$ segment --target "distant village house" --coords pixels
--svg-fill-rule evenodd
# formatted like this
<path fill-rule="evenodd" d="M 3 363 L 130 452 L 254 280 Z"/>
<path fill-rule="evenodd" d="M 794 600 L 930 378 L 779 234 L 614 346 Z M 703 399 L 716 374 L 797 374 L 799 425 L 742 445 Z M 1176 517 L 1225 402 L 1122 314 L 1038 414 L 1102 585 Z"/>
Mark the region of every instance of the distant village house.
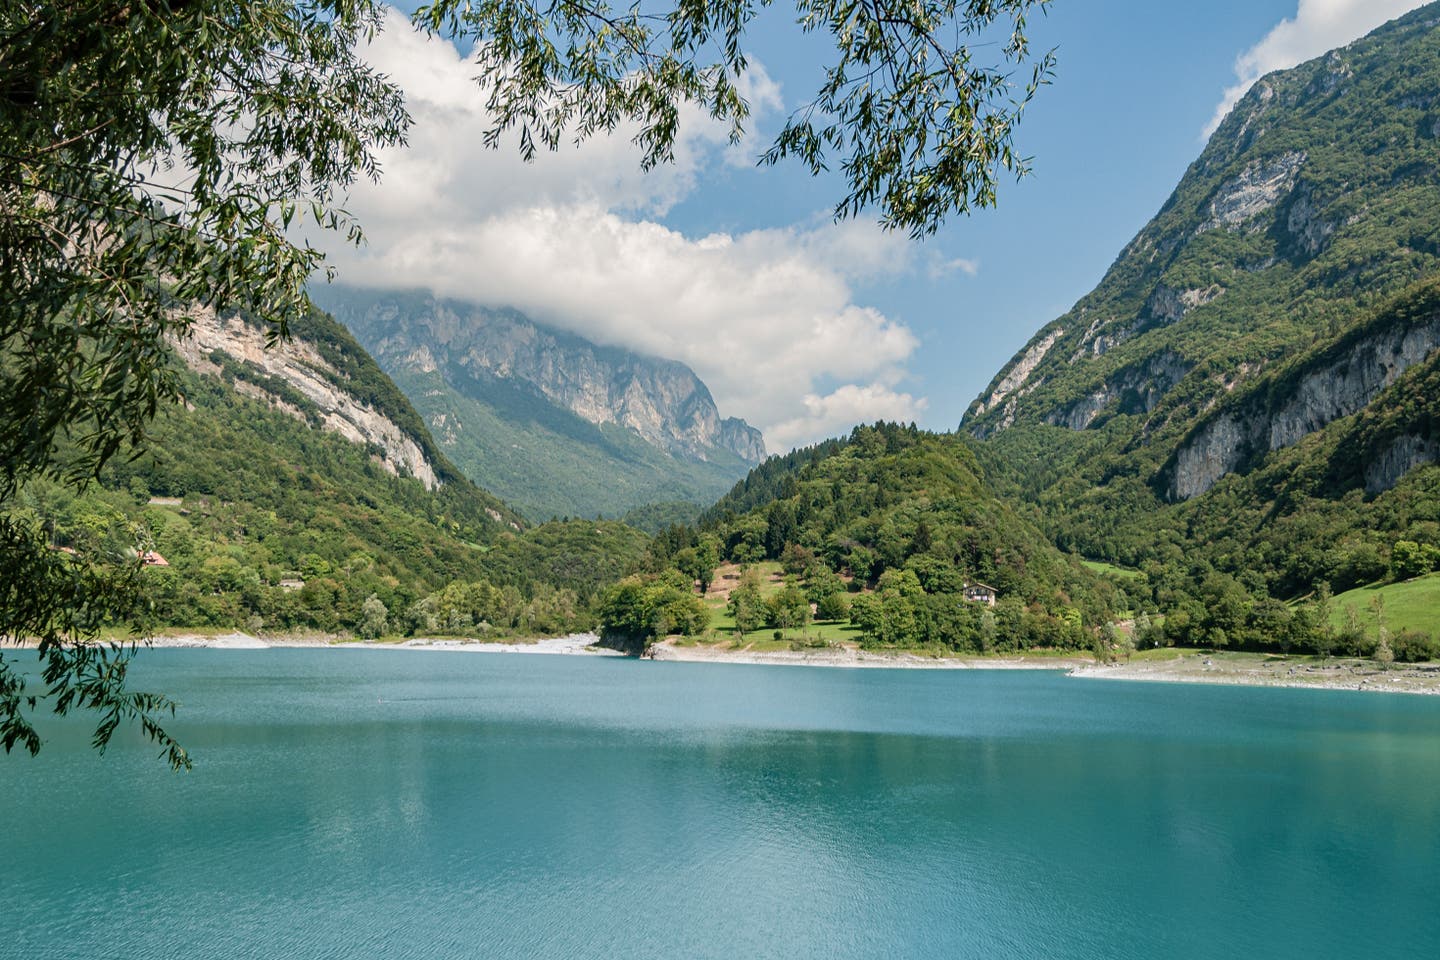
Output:
<path fill-rule="evenodd" d="M 980 603 L 992 607 L 996 605 L 998 593 L 996 589 L 988 585 L 980 583 L 965 583 L 963 590 L 963 596 L 966 601 L 974 603 Z"/>

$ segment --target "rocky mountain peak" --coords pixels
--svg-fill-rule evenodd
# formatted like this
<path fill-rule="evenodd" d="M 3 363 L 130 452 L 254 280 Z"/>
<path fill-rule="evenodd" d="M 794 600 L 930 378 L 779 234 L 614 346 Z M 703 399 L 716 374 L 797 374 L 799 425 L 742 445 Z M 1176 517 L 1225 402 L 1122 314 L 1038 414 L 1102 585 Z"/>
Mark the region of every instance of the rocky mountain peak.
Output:
<path fill-rule="evenodd" d="M 514 310 L 488 308 L 416 293 L 375 293 L 334 287 L 318 293 L 319 299 L 362 339 L 385 367 L 400 366 L 422 373 L 454 368 L 473 378 L 491 378 L 526 385 L 552 403 L 597 426 L 609 424 L 631 429 L 651 444 L 677 456 L 703 463 L 724 452 L 754 464 L 766 456 L 760 431 L 735 418 L 722 418 L 707 387 L 687 366 L 676 361 L 650 357 L 619 348 L 598 346 L 575 335 L 544 327 Z"/>

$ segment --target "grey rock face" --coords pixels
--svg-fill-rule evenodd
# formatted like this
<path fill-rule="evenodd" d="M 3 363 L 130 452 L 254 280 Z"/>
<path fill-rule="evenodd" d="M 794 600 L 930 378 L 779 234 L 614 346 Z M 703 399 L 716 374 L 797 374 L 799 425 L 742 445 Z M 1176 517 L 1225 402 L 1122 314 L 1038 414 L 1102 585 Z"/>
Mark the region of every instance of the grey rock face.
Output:
<path fill-rule="evenodd" d="M 1012 362 L 992 391 L 977 406 L 977 413 L 983 413 L 998 407 L 1013 393 L 1024 386 L 1030 375 L 1044 358 L 1051 348 L 1065 333 L 1064 329 L 1057 328 L 1034 340 L 1023 353 Z"/>
<path fill-rule="evenodd" d="M 1308 190 L 1301 189 L 1290 206 L 1286 222 L 1286 228 L 1299 247 L 1312 257 L 1319 253 L 1335 229 L 1335 225 L 1320 219 L 1313 198 Z"/>
<path fill-rule="evenodd" d="M 1218 188 L 1208 204 L 1209 219 L 1198 228 L 1197 233 L 1216 228 L 1235 229 L 1262 213 L 1272 208 L 1293 189 L 1300 170 L 1307 158 L 1305 152 L 1291 151 L 1277 156 L 1252 162 L 1236 177 L 1224 183 Z"/>
<path fill-rule="evenodd" d="M 1353 76 L 1353 72 L 1339 50 L 1333 50 L 1325 58 L 1322 66 L 1309 86 L 1306 92 L 1309 97 L 1315 98 L 1328 96 L 1336 91 Z"/>
<path fill-rule="evenodd" d="M 746 461 L 757 463 L 765 458 L 767 454 L 761 434 L 742 419 L 731 417 L 721 421 L 718 445 L 734 452 Z"/>
<path fill-rule="evenodd" d="M 728 451 L 751 463 L 759 462 L 766 455 L 760 431 L 735 418 L 722 419 L 705 384 L 683 363 L 643 356 L 623 349 L 598 346 L 579 337 L 545 328 L 514 311 L 489 309 L 412 295 L 394 299 L 382 293 L 367 297 L 361 306 L 336 312 L 384 363 L 425 372 L 455 366 L 474 376 L 526 383 L 551 402 L 594 424 L 615 424 L 633 429 L 648 442 L 675 455 L 698 461 L 710 460 L 716 450 Z"/>
<path fill-rule="evenodd" d="M 1167 351 L 1121 369 L 1106 380 L 1097 390 L 1078 401 L 1047 416 L 1045 420 L 1053 425 L 1062 425 L 1076 431 L 1086 429 L 1105 410 L 1118 403 L 1123 413 L 1147 413 L 1153 410 L 1163 396 L 1190 371 L 1191 365 L 1174 353 Z"/>
<path fill-rule="evenodd" d="M 1274 450 L 1289 446 L 1336 419 L 1359 411 L 1410 367 L 1424 360 L 1440 343 L 1440 317 L 1422 325 L 1361 341 L 1337 362 L 1305 377 L 1291 397 L 1270 420 L 1268 448 Z"/>
<path fill-rule="evenodd" d="M 1381 455 L 1366 465 L 1364 473 L 1365 491 L 1373 496 L 1390 489 L 1410 470 L 1416 466 L 1440 460 L 1440 442 L 1410 434 L 1403 434 Z"/>
<path fill-rule="evenodd" d="M 311 345 L 297 338 L 267 347 L 264 332 L 236 318 L 224 320 L 209 309 L 195 312 L 195 319 L 188 336 L 176 342 L 177 351 L 188 366 L 200 373 L 214 373 L 217 369 L 207 358 L 218 350 L 268 375 L 286 381 L 319 409 L 323 418 L 322 428 L 363 446 L 372 446 L 381 452 L 376 460 L 392 474 L 419 478 L 429 490 L 439 485 L 434 468 L 414 438 L 385 416 L 336 385 L 340 376 Z M 304 421 L 304 413 L 253 384 L 236 381 L 236 391 Z"/>
<path fill-rule="evenodd" d="M 1171 324 L 1178 321 L 1191 311 L 1212 302 L 1225 292 L 1225 288 L 1217 284 L 1202 288 L 1180 290 L 1162 283 L 1157 285 L 1148 298 L 1141 317 L 1142 326 L 1147 320 L 1153 323 Z"/>
<path fill-rule="evenodd" d="M 1250 426 L 1235 416 L 1225 415 L 1210 421 L 1179 451 L 1169 494 L 1172 500 L 1184 500 L 1208 491 L 1222 477 L 1236 469 L 1247 452 Z"/>
<path fill-rule="evenodd" d="M 1167 491 L 1173 500 L 1184 500 L 1208 491 L 1223 475 L 1232 472 L 1255 453 L 1277 450 L 1291 445 L 1332 422 L 1360 411 L 1411 367 L 1425 360 L 1440 344 L 1440 316 L 1402 329 L 1385 330 L 1359 340 L 1332 361 L 1307 372 L 1277 399 L 1252 401 L 1239 409 L 1217 415 L 1202 426 L 1177 451 Z M 1375 483 L 1394 482 L 1393 467 L 1415 451 L 1408 447 L 1395 450 L 1383 464 L 1371 465 L 1377 472 Z M 1367 468 L 1367 487 L 1372 482 Z"/>

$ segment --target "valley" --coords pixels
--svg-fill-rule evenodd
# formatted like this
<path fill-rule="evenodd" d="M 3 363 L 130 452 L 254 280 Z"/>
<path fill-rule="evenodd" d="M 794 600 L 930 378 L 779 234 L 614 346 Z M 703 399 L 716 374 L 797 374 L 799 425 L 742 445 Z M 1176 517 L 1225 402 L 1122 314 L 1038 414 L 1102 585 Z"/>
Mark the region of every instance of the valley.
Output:
<path fill-rule="evenodd" d="M 0 802 L 10 815 L 0 863 L 0 954 L 40 958 L 288 960 L 1232 960 L 1409 960 L 1436 952 L 1440 773 L 1440 0 L 1154 0 L 648 5 L 282 0 L 0 2 Z"/>
<path fill-rule="evenodd" d="M 1043 659 L 1106 664 L 1158 649 L 1424 662 L 1440 656 L 1440 607 L 1429 587 L 1440 568 L 1440 441 L 1435 434 L 1440 381 L 1440 187 L 1435 175 L 1440 42 L 1425 7 L 1318 59 L 1267 76 L 1234 106 L 1154 218 L 1126 245 L 1096 288 L 1032 338 L 994 377 L 952 433 L 883 420 L 771 457 L 759 430 L 720 411 L 705 383 L 684 364 L 590 341 L 511 310 L 410 290 L 311 285 L 318 308 L 293 321 L 279 344 L 268 324 L 243 311 L 202 310 L 168 344 L 183 405 L 162 407 L 135 457 L 112 459 L 88 488 L 39 476 L 7 504 L 42 566 L 80 579 L 123 569 L 135 602 L 105 614 L 103 626 L 129 636 L 186 629 L 395 643 L 418 637 L 495 642 L 592 631 L 627 653 L 741 650 L 756 655 Z"/>

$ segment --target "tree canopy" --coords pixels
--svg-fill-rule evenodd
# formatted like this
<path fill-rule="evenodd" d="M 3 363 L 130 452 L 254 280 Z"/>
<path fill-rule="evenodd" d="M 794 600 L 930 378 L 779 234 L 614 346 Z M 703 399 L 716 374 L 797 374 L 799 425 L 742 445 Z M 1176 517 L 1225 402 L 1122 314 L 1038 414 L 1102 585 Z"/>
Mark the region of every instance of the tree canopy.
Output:
<path fill-rule="evenodd" d="M 795 23 L 806 33 L 829 33 L 835 49 L 813 96 L 790 116 L 760 160 L 771 165 L 792 157 L 818 175 L 838 160 L 847 189 L 833 209 L 839 219 L 877 208 L 881 224 L 919 237 L 934 232 L 950 214 L 993 205 L 1000 171 L 1023 175 L 1028 165 L 1014 150 L 1013 134 L 1025 107 L 1054 71 L 1054 51 L 1032 52 L 1026 18 L 1051 0 L 794 0 Z M 732 141 L 740 140 L 749 111 L 740 83 L 749 66 L 745 35 L 770 0 L 678 0 L 673 6 L 636 4 L 617 9 L 599 0 L 438 0 L 417 10 L 415 22 L 432 33 L 473 41 L 481 86 L 495 119 L 485 142 L 496 147 L 505 131 L 516 129 L 523 154 L 615 130 L 624 121 L 640 125 L 635 138 L 646 168 L 672 159 L 682 103 L 692 103 L 730 126 Z M 977 59 L 975 46 L 994 56 Z"/>

